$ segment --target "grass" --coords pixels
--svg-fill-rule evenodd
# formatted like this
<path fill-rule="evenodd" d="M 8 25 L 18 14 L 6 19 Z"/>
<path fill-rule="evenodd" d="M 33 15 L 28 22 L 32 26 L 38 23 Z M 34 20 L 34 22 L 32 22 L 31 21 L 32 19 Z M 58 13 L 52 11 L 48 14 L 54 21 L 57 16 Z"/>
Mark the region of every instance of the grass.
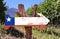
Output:
<path fill-rule="evenodd" d="M 52 28 L 48 26 L 44 29 L 46 30 L 41 31 L 37 29 L 39 28 L 35 27 L 33 27 L 32 34 L 34 38 L 35 39 L 60 39 L 60 29 L 55 27 L 54 27 L 53 31 L 59 35 L 52 34 L 48 34 L 49 31 L 50 33 L 52 29 L 50 29 Z M 22 27 L 18 28 L 21 29 L 25 29 Z"/>
<path fill-rule="evenodd" d="M 44 31 L 40 31 L 37 29 L 33 30 L 33 34 L 36 39 L 60 39 L 60 35 L 59 37 L 60 33 L 60 29 L 56 28 L 53 29 L 54 32 L 58 34 L 59 35 L 52 34 L 48 34 L 49 30 L 51 33 L 51 27 L 47 27 Z"/>
<path fill-rule="evenodd" d="M 45 30 L 41 31 L 37 29 L 39 28 L 36 27 L 33 27 L 32 34 L 32 35 L 34 38 L 35 39 L 60 39 L 60 29 L 55 27 L 53 30 L 54 32 L 58 34 L 59 35 L 52 34 L 48 34 L 49 31 L 50 33 L 52 29 L 50 28 L 52 27 L 46 27 Z M 23 30 L 25 30 L 24 27 L 16 27 Z M 0 26 L 0 31 L 2 29 L 2 26 Z M 0 33 L 1 33 L 2 32 L 0 32 Z"/>

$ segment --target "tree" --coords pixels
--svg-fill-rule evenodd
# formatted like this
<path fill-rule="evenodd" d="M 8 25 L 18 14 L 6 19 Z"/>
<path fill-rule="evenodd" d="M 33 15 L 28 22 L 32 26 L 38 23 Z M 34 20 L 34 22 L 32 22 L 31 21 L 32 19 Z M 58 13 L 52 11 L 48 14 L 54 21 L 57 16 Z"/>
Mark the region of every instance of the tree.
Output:
<path fill-rule="evenodd" d="M 59 24 L 60 22 L 60 17 L 59 19 L 60 15 L 60 0 L 45 0 L 45 1 L 38 5 L 37 13 L 38 12 L 44 14 L 46 17 L 50 19 L 50 24 Z M 27 13 L 30 13 L 32 9 L 27 9 Z"/>
<path fill-rule="evenodd" d="M 50 19 L 50 23 L 53 24 L 59 24 L 59 22 L 60 22 L 58 17 L 60 16 L 59 5 L 60 7 L 59 3 L 60 5 L 59 1 L 60 2 L 59 0 L 46 0 L 40 5 L 39 5 L 41 9 L 41 11 L 46 17 Z"/>
<path fill-rule="evenodd" d="M 5 12 L 7 9 L 5 5 L 7 3 L 2 2 L 5 0 L 0 0 L 0 23 L 3 24 L 4 24 L 5 20 L 4 22 L 5 18 Z"/>

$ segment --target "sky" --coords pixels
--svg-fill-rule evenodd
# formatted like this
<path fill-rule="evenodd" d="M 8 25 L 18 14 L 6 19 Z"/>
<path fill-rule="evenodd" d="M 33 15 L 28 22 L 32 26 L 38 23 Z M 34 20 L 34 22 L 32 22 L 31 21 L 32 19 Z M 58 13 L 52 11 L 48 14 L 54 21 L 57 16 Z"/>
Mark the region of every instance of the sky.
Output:
<path fill-rule="evenodd" d="M 9 8 L 14 8 L 18 9 L 18 4 L 24 4 L 25 9 L 29 9 L 28 8 L 33 6 L 35 4 L 39 4 L 43 2 L 45 0 L 4 0 L 5 3 L 6 1 L 6 6 Z"/>

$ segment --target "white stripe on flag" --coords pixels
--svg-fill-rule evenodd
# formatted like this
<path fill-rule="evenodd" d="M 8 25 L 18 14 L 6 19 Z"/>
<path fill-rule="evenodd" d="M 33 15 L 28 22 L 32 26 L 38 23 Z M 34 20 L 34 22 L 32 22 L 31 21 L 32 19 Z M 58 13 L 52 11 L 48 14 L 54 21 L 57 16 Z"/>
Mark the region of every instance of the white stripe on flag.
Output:
<path fill-rule="evenodd" d="M 47 25 L 49 21 L 50 20 L 45 17 L 15 17 L 15 25 L 39 25 L 44 24 L 42 25 Z"/>

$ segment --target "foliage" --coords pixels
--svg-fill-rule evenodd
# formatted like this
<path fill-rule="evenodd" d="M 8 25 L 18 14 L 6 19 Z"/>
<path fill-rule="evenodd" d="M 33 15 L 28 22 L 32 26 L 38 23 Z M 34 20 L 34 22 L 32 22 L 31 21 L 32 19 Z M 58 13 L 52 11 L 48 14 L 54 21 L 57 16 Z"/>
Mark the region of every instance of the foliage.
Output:
<path fill-rule="evenodd" d="M 3 24 L 5 19 L 5 12 L 7 9 L 5 5 L 7 3 L 2 2 L 5 0 L 0 0 L 0 23 Z"/>
<path fill-rule="evenodd" d="M 52 24 L 60 24 L 60 17 L 59 19 L 60 15 L 60 0 L 45 0 L 45 1 L 38 5 L 38 7 L 37 12 L 40 13 L 44 14 L 47 18 L 49 18 L 51 22 L 49 23 Z M 33 7 L 32 8 L 28 8 L 27 10 L 27 14 L 28 12 L 30 14 Z"/>
<path fill-rule="evenodd" d="M 53 32 L 56 32 L 52 34 L 50 33 L 51 31 L 51 26 L 49 26 L 44 29 L 46 30 L 41 31 L 37 29 L 34 27 L 33 30 L 33 34 L 34 38 L 39 39 L 60 39 L 60 29 L 56 27 L 55 27 Z M 56 33 L 57 33 L 57 34 L 56 35 Z"/>

